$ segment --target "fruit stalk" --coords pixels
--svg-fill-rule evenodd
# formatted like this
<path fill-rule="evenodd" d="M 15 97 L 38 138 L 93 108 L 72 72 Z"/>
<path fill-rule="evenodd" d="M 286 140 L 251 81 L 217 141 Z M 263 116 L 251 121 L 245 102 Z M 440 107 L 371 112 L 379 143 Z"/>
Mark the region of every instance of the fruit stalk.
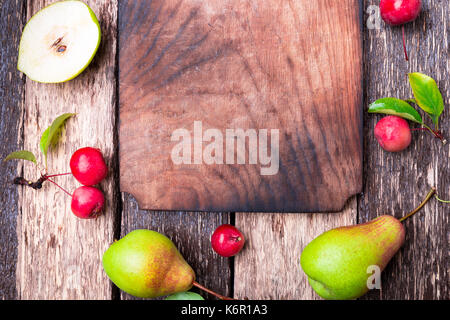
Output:
<path fill-rule="evenodd" d="M 403 45 L 405 57 L 406 61 L 410 61 L 409 60 L 407 52 L 406 44 L 405 33 L 405 28 L 403 24 L 402 29 L 402 35 Z"/>
<path fill-rule="evenodd" d="M 193 284 L 196 287 L 208 293 L 213 295 L 222 300 L 236 300 L 234 299 L 229 297 L 223 296 L 199 284 L 198 282 L 194 281 Z"/>
<path fill-rule="evenodd" d="M 32 188 L 32 189 L 37 190 L 41 189 L 45 181 L 48 181 L 52 183 L 72 198 L 72 194 L 71 194 L 66 190 L 55 182 L 53 180 L 49 179 L 49 177 L 58 176 L 60 175 L 46 176 L 48 175 L 43 175 L 35 182 L 33 182 L 29 181 L 22 177 L 18 177 L 13 180 L 14 185 L 20 185 Z M 61 174 L 64 175 L 66 174 Z"/>
<path fill-rule="evenodd" d="M 18 177 L 13 180 L 13 183 L 16 185 L 20 185 L 28 187 L 32 187 L 31 188 L 36 190 L 41 189 L 43 184 L 47 179 L 45 176 L 41 176 L 41 178 L 35 182 L 29 181 L 22 177 Z"/>
<path fill-rule="evenodd" d="M 44 175 L 48 178 L 58 177 L 61 176 L 72 175 L 72 173 L 62 173 L 62 174 L 46 175 Z"/>
<path fill-rule="evenodd" d="M 424 124 L 422 124 L 423 126 L 423 128 L 415 128 L 411 130 L 416 131 L 428 131 L 432 133 L 435 137 L 441 140 L 441 141 L 444 145 L 447 144 L 447 141 L 439 130 L 434 130 L 428 126 Z"/>
<path fill-rule="evenodd" d="M 45 177 L 46 179 L 47 180 L 52 183 L 64 192 L 69 196 L 72 197 L 72 194 L 70 193 L 62 187 L 52 180 L 47 177 Z"/>
<path fill-rule="evenodd" d="M 421 210 L 424 206 L 433 196 L 436 192 L 436 188 L 434 187 L 433 187 L 419 206 L 411 212 L 403 217 L 404 218 L 399 219 L 400 222 L 402 222 L 409 218 Z"/>
<path fill-rule="evenodd" d="M 436 200 L 437 200 L 442 203 L 450 204 L 450 201 L 440 199 L 438 195 L 436 193 L 435 196 Z"/>

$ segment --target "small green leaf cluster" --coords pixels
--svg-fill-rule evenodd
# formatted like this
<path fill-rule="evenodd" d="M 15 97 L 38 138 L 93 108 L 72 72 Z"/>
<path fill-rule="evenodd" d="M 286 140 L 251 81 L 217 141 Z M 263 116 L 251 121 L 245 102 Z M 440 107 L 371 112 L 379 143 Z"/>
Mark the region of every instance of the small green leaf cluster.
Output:
<path fill-rule="evenodd" d="M 67 120 L 72 117 L 76 115 L 75 113 L 65 113 L 56 118 L 48 128 L 44 132 L 41 137 L 40 144 L 40 149 L 44 156 L 45 160 L 45 166 L 47 169 L 47 157 L 50 147 L 54 148 L 58 143 L 60 139 L 61 133 Z M 26 160 L 32 162 L 37 165 L 36 156 L 32 152 L 25 150 L 20 151 L 16 151 L 9 154 L 3 161 L 15 160 L 19 159 L 22 160 Z"/>
<path fill-rule="evenodd" d="M 414 99 L 400 99 L 391 97 L 379 99 L 371 104 L 368 111 L 370 113 L 379 113 L 397 116 L 419 124 L 431 132 L 437 137 L 444 141 L 444 140 L 439 130 L 439 119 L 444 110 L 444 103 L 442 95 L 434 79 L 424 74 L 415 72 L 408 75 L 409 81 L 414 95 Z M 434 129 L 430 128 L 423 120 L 422 117 L 412 104 L 419 106 L 431 119 L 434 125 Z"/>

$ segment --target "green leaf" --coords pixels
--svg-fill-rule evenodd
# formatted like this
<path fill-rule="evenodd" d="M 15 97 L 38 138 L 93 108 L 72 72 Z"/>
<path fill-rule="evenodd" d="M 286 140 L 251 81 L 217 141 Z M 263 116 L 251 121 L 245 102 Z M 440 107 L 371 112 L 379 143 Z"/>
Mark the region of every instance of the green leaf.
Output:
<path fill-rule="evenodd" d="M 192 292 L 181 292 L 169 296 L 164 299 L 167 300 L 204 300 L 204 298 L 200 295 L 196 293 Z"/>
<path fill-rule="evenodd" d="M 59 140 L 60 134 L 64 124 L 69 118 L 75 115 L 74 113 L 67 113 L 60 116 L 54 120 L 50 127 L 46 129 L 41 138 L 40 144 L 40 148 L 45 157 L 45 162 L 47 162 L 47 156 L 50 145 L 52 147 L 56 146 Z"/>
<path fill-rule="evenodd" d="M 418 112 L 410 105 L 406 102 L 402 100 L 395 98 L 382 98 L 372 103 L 369 108 L 368 113 L 379 113 L 393 115 L 401 117 L 408 120 L 416 122 L 422 124 L 423 122 L 422 118 Z"/>
<path fill-rule="evenodd" d="M 48 135 L 50 130 L 50 127 L 48 127 L 42 135 L 40 142 L 40 149 L 41 151 L 45 156 L 46 152 L 44 151 L 45 145 L 48 139 Z"/>
<path fill-rule="evenodd" d="M 409 73 L 409 79 L 415 98 L 416 102 L 420 108 L 430 115 L 437 129 L 438 128 L 439 118 L 442 113 L 444 109 L 444 102 L 441 94 L 435 80 L 428 76 L 420 73 Z"/>
<path fill-rule="evenodd" d="M 10 153 L 4 160 L 4 161 L 15 160 L 19 159 L 20 160 L 25 160 L 30 161 L 36 164 L 37 164 L 36 158 L 34 154 L 33 153 L 29 151 L 24 150 L 22 151 L 18 151 Z"/>

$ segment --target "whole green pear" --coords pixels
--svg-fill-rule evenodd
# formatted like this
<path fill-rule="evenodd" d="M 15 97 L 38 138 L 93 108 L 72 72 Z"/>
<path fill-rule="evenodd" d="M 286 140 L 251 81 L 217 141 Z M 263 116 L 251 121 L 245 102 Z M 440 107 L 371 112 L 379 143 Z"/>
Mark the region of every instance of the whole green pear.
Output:
<path fill-rule="evenodd" d="M 405 239 L 405 229 L 399 220 L 391 216 L 386 215 L 377 218 L 367 223 L 333 229 L 322 234 L 316 238 L 305 247 L 301 255 L 300 263 L 303 270 L 308 277 L 308 282 L 321 298 L 337 300 L 355 299 L 363 295 L 368 291 L 367 280 L 372 275 L 368 270 L 368 266 L 378 266 L 382 271 L 393 256 L 403 244 Z"/>
<path fill-rule="evenodd" d="M 113 243 L 110 247 L 104 254 L 102 259 L 104 270 L 113 283 L 122 290 L 134 296 L 144 298 L 154 298 L 187 291 L 192 287 L 195 280 L 195 273 L 181 255 L 171 240 L 165 236 L 157 232 L 149 230 L 136 230 L 131 232 L 121 239 Z"/>

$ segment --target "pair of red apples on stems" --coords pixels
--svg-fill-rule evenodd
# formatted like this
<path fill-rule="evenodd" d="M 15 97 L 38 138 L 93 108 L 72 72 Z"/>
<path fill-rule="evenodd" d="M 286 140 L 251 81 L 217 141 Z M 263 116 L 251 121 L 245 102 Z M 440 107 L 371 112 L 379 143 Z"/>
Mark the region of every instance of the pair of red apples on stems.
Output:
<path fill-rule="evenodd" d="M 38 181 L 31 183 L 20 177 L 15 179 L 14 183 L 28 186 L 34 189 L 40 189 L 45 181 L 51 182 L 72 198 L 71 205 L 72 212 L 78 217 L 82 219 L 90 219 L 98 217 L 103 211 L 105 203 L 105 198 L 103 192 L 94 186 L 100 183 L 108 175 L 108 169 L 101 151 L 95 148 L 90 147 L 86 147 L 78 150 L 73 154 L 70 160 L 70 166 L 71 172 L 67 173 L 51 175 L 44 174 Z M 53 181 L 54 177 L 62 176 L 71 174 L 83 185 L 75 190 L 72 194 Z"/>
<path fill-rule="evenodd" d="M 103 210 L 105 199 L 102 191 L 92 186 L 101 182 L 107 176 L 108 170 L 102 154 L 98 149 L 88 147 L 77 150 L 72 156 L 70 162 L 71 173 L 67 173 L 55 175 L 45 175 L 40 179 L 41 183 L 47 180 L 55 184 L 67 194 L 72 197 L 71 209 L 77 217 L 85 219 L 98 217 Z M 230 257 L 238 253 L 243 247 L 245 240 L 241 232 L 233 226 L 228 224 L 225 224 L 218 227 L 213 234 L 211 238 L 211 243 L 214 250 L 220 255 L 224 257 Z M 78 188 L 72 195 L 67 191 L 54 182 L 51 178 L 71 174 L 84 186 Z"/>

